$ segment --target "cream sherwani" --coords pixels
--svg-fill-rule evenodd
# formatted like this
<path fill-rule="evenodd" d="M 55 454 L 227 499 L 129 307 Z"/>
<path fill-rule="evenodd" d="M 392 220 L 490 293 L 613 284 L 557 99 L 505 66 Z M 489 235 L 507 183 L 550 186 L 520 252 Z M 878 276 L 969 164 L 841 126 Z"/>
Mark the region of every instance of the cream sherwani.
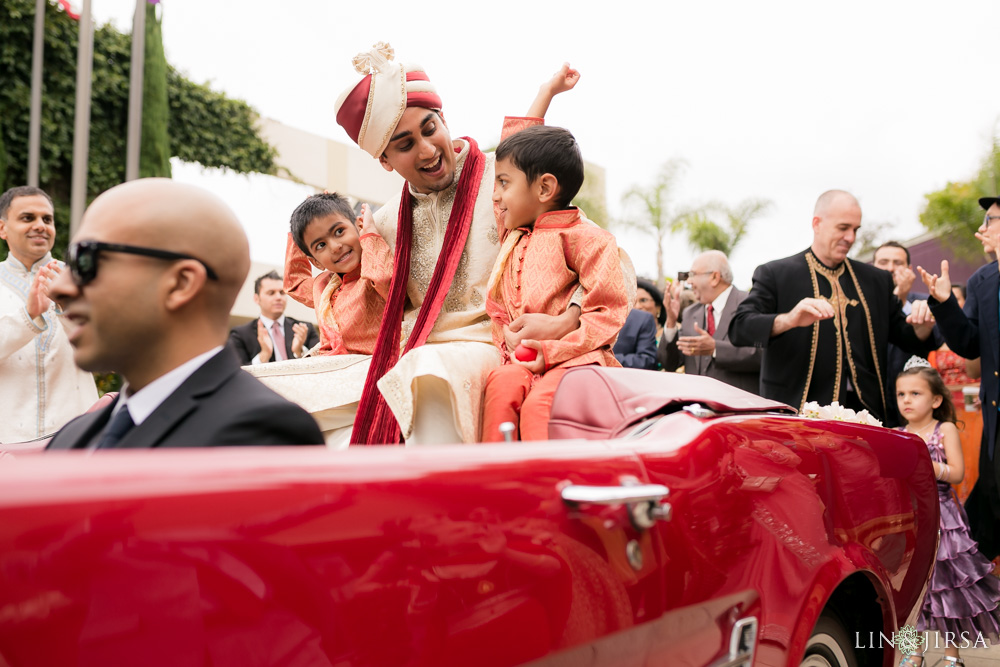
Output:
<path fill-rule="evenodd" d="M 0 263 L 0 402 L 3 406 L 4 419 L 0 419 L 0 442 L 5 443 L 24 441 L 54 433 L 68 421 L 81 414 L 97 400 L 97 392 L 93 376 L 79 369 L 73 361 L 73 352 L 60 317 L 56 313 L 54 306 L 33 321 L 27 314 L 26 304 L 30 286 L 38 270 L 53 259 L 48 254 L 29 269 L 10 254 L 7 259 Z"/>
<path fill-rule="evenodd" d="M 414 439 L 414 418 L 417 396 L 423 401 L 442 383 L 430 383 L 426 392 L 420 388 L 428 379 L 437 378 L 447 384 L 449 396 L 436 398 L 449 403 L 454 429 L 464 443 L 478 442 L 483 388 L 488 371 L 500 364 L 501 357 L 492 340 L 491 323 L 485 308 L 488 281 L 501 245 L 492 201 L 495 173 L 495 160 L 492 153 L 486 153 L 484 174 L 478 190 L 470 231 L 452 284 L 426 344 L 403 355 L 396 364 L 377 384 L 397 420 L 407 444 L 420 444 L 425 438 Z M 410 276 L 407 287 L 408 302 L 403 316 L 401 346 L 405 344 L 413 328 L 440 254 L 455 198 L 457 184 L 469 150 L 468 142 L 458 140 L 461 145 L 453 186 L 441 192 L 422 194 L 409 189 L 413 200 L 413 240 Z M 401 193 L 385 204 L 374 216 L 376 227 L 391 248 L 395 247 Z"/>

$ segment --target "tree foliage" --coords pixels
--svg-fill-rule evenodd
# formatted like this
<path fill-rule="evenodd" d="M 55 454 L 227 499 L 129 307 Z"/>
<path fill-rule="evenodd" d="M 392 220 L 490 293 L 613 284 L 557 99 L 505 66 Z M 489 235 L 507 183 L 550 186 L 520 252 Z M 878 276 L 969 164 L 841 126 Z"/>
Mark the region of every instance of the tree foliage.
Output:
<path fill-rule="evenodd" d="M 982 160 L 978 172 L 972 180 L 961 182 L 950 182 L 942 189 L 925 195 L 926 205 L 920 216 L 920 221 L 926 229 L 936 233 L 944 245 L 959 257 L 969 260 L 982 259 L 982 244 L 973 236 L 983 222 L 984 213 L 978 203 L 978 198 L 996 196 L 1000 189 L 1000 136 L 993 140 L 989 154 Z"/>
<path fill-rule="evenodd" d="M 572 205 L 576 206 L 584 212 L 587 218 L 602 228 L 607 229 L 608 225 L 608 213 L 601 194 L 604 186 L 603 178 L 598 177 L 585 163 L 584 168 L 584 186 L 573 200 Z M 598 189 L 588 188 L 587 184 L 594 182 L 599 183 Z"/>
<path fill-rule="evenodd" d="M 890 221 L 874 221 L 866 219 L 856 235 L 856 240 L 849 253 L 850 257 L 855 259 L 873 254 L 882 244 L 891 237 L 894 226 Z"/>
<path fill-rule="evenodd" d="M 734 206 L 716 202 L 698 206 L 681 204 L 676 201 L 676 186 L 687 163 L 675 157 L 664 164 L 654 180 L 648 187 L 634 186 L 623 196 L 623 203 L 632 214 L 618 222 L 655 238 L 658 281 L 664 278 L 663 244 L 670 234 L 685 232 L 691 247 L 698 251 L 719 250 L 729 255 L 745 237 L 751 222 L 768 211 L 772 205 L 771 201 L 759 198 L 749 198 Z"/>
<path fill-rule="evenodd" d="M 722 203 L 715 202 L 689 213 L 679 221 L 680 225 L 687 233 L 689 244 L 697 251 L 718 250 L 729 256 L 745 237 L 753 220 L 765 214 L 772 206 L 772 201 L 759 198 L 749 198 L 734 206 L 728 206 Z M 723 222 L 716 222 L 720 217 Z"/>
<path fill-rule="evenodd" d="M 677 185 L 686 163 L 679 158 L 672 158 L 663 165 L 651 184 L 646 187 L 634 186 L 624 193 L 622 201 L 627 213 L 618 223 L 653 237 L 656 243 L 657 282 L 665 276 L 663 247 L 667 236 L 681 229 L 686 219 L 697 214 L 697 209 L 683 208 L 674 201 Z"/>
<path fill-rule="evenodd" d="M 239 172 L 276 173 L 275 150 L 257 132 L 258 113 L 243 101 L 231 99 L 203 84 L 193 83 L 164 62 L 169 117 L 166 121 L 170 155 L 206 166 L 226 168 Z M 57 237 L 55 255 L 62 256 L 67 246 L 72 159 L 78 24 L 52 3 L 46 12 L 40 169 L 40 184 L 56 201 Z M 131 37 L 106 24 L 95 29 L 88 181 L 88 200 L 124 181 Z M 0 0 L 0 137 L 0 190 L 26 182 L 34 6 L 33 0 Z M 156 136 L 157 131 L 144 129 L 144 136 Z M 6 256 L 6 247 L 0 249 L 0 259 Z"/>
<path fill-rule="evenodd" d="M 158 8 L 163 6 L 146 3 L 145 10 L 144 61 L 141 141 L 139 169 L 140 177 L 171 177 L 170 157 L 169 114 L 167 75 L 168 67 L 163 49 L 161 22 L 157 15 Z"/>

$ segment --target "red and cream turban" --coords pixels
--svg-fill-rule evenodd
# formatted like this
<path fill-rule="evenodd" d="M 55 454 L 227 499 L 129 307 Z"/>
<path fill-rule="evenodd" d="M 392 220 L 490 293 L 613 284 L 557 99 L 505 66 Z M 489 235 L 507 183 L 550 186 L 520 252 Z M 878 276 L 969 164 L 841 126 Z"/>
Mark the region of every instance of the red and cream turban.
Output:
<path fill-rule="evenodd" d="M 393 60 L 394 51 L 387 43 L 378 42 L 370 52 L 358 54 L 352 61 L 356 71 L 365 75 L 360 82 L 344 91 L 337 100 L 335 110 L 337 122 L 361 148 L 376 158 L 382 155 L 406 107 L 421 107 L 431 109 L 441 109 L 441 100 L 421 67 L 402 64 Z"/>

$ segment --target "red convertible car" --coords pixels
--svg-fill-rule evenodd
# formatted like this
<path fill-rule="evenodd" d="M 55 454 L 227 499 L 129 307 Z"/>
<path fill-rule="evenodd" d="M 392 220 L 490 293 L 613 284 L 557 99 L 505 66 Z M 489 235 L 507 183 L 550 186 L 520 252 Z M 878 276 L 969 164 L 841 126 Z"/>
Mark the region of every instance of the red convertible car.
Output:
<path fill-rule="evenodd" d="M 892 665 L 893 648 L 871 648 L 870 633 L 892 635 L 917 605 L 936 554 L 938 497 L 926 446 L 916 437 L 876 427 L 795 417 L 791 409 L 705 378 L 583 366 L 567 374 L 572 390 L 557 394 L 549 442 L 423 448 L 381 447 L 336 452 L 321 448 L 217 449 L 18 455 L 0 460 L 0 666 L 197 665 L 713 665 Z"/>

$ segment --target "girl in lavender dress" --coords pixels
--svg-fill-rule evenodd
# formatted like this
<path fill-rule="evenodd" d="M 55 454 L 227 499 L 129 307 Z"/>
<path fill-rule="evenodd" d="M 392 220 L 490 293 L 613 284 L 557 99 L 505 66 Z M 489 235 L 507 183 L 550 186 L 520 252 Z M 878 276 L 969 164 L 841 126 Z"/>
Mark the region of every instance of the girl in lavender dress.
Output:
<path fill-rule="evenodd" d="M 930 580 L 917 625 L 919 631 L 938 631 L 945 640 L 950 632 L 954 643 L 945 647 L 945 657 L 949 665 L 965 665 L 954 644 L 961 644 L 964 636 L 971 643 L 976 642 L 980 634 L 992 643 L 1000 640 L 1000 579 L 991 575 L 992 564 L 978 550 L 976 542 L 970 537 L 966 514 L 957 501 L 951 486 L 964 478 L 964 462 L 959 433 L 955 423 L 955 407 L 941 377 L 924 359 L 912 357 L 896 381 L 896 394 L 899 411 L 907 425 L 899 429 L 918 435 L 926 442 L 937 478 L 940 507 L 940 541 L 936 565 Z M 913 653 L 903 658 L 900 667 L 921 667 L 924 661 L 922 653 Z"/>

